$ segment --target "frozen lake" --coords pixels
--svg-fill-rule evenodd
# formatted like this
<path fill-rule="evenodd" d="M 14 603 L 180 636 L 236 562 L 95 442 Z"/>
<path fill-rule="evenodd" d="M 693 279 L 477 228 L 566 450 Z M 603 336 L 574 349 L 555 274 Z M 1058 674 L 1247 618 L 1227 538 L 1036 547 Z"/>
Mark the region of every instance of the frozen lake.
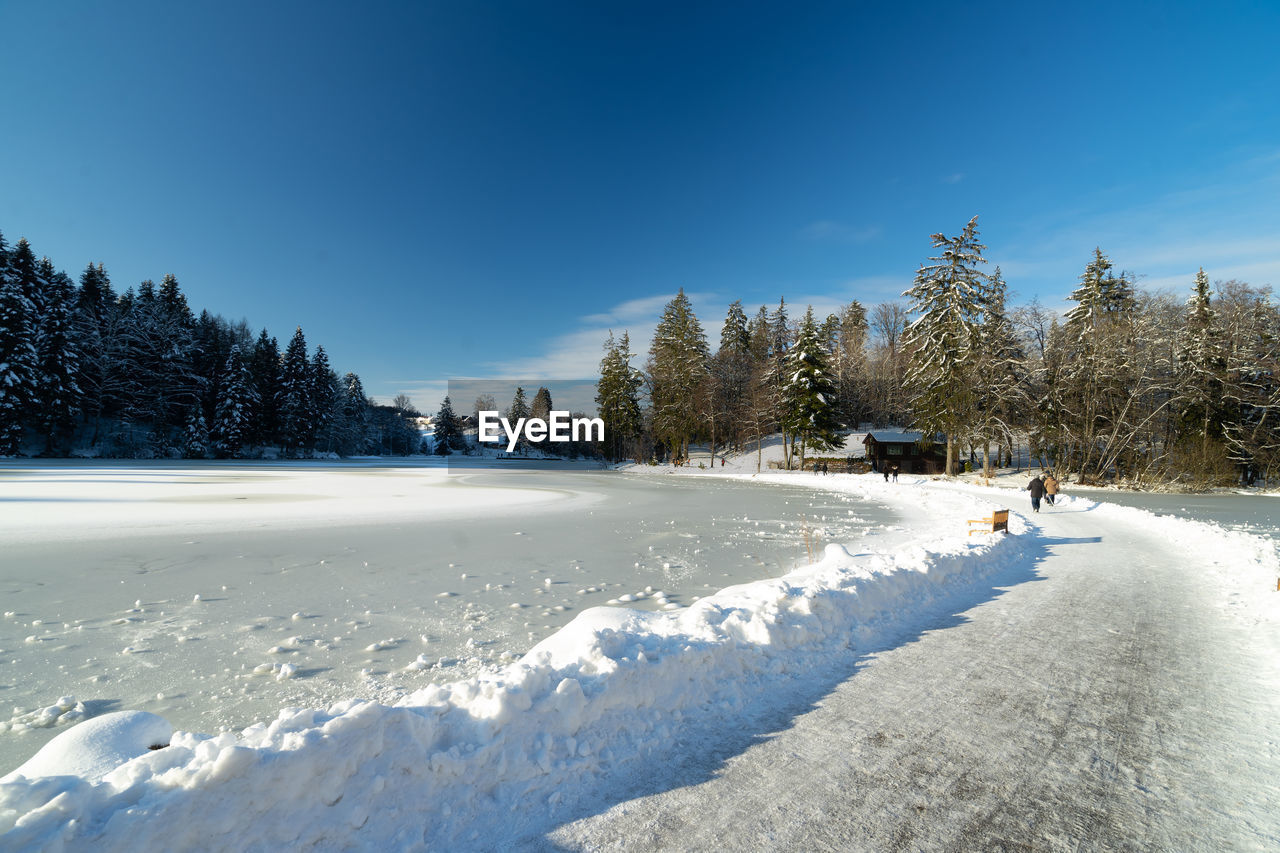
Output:
<path fill-rule="evenodd" d="M 1078 488 L 1070 492 L 1085 498 L 1144 509 L 1162 515 L 1169 515 L 1218 524 L 1226 528 L 1280 540 L 1280 496 L 1230 493 L 1184 494 L 1168 494 L 1129 492 L 1109 489 L 1092 489 Z"/>
<path fill-rule="evenodd" d="M 677 609 L 721 587 L 787 572 L 827 542 L 854 543 L 871 536 L 879 548 L 905 538 L 888 508 L 837 493 L 709 478 L 635 476 L 601 471 L 448 470 L 430 463 L 152 463 L 19 461 L 0 464 L 0 564 L 0 699 L 9 713 L 0 713 L 0 775 L 18 765 L 80 713 L 49 727 L 59 697 L 74 696 L 88 715 L 123 709 L 149 710 L 190 731 L 237 730 L 289 706 L 323 707 L 342 698 L 363 697 L 389 702 L 432 682 L 457 680 L 514 659 L 589 606 Z"/>

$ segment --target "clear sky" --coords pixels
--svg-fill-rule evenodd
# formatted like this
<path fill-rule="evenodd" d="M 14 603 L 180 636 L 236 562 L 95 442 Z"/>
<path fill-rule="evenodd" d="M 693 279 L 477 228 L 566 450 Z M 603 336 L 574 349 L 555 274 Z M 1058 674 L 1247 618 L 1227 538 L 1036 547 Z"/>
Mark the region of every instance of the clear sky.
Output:
<path fill-rule="evenodd" d="M 1212 277 L 1280 285 L 1280 2 L 940 3 L 306 2 L 102 2 L 1 0 L 0 230 L 11 245 L 21 236 L 76 278 L 88 262 L 104 262 L 117 290 L 174 272 L 193 306 L 266 327 L 284 343 L 297 325 L 381 399 L 407 391 L 423 409 L 434 409 L 450 376 L 594 376 L 607 329 L 630 329 L 642 349 L 662 304 L 684 286 L 714 340 L 728 302 L 814 304 L 822 313 L 855 298 L 867 304 L 900 299 L 938 230 L 953 235 L 976 213 L 991 262 L 1001 264 L 1017 304 L 1033 298 L 1060 307 L 1097 245 L 1146 285 L 1187 291 L 1199 265 Z"/>

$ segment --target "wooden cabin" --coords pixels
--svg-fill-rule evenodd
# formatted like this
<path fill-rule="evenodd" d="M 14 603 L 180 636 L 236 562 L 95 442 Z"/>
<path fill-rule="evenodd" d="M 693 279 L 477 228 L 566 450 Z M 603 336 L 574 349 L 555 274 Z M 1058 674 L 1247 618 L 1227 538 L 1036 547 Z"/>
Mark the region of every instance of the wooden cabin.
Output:
<path fill-rule="evenodd" d="M 926 435 L 920 431 L 876 430 L 868 433 L 864 439 L 865 455 L 875 471 L 882 473 L 890 465 L 897 463 L 902 474 L 945 474 L 945 446 L 930 441 L 926 450 Z"/>

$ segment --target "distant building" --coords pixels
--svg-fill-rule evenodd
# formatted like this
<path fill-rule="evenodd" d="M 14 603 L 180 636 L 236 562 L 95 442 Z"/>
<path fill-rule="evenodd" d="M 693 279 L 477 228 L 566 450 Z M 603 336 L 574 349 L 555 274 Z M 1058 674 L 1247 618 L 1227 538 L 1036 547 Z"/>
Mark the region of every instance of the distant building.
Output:
<path fill-rule="evenodd" d="M 864 439 L 865 455 L 875 471 L 882 472 L 890 465 L 896 463 L 901 473 L 924 474 L 945 474 L 945 446 L 928 440 L 924 433 L 913 431 L 878 430 L 868 433 Z"/>

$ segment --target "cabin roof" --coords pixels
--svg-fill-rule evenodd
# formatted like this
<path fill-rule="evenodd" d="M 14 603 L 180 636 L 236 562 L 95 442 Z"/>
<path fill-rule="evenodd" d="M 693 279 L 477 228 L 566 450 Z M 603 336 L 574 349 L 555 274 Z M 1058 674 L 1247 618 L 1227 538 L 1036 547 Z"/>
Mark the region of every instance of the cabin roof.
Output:
<path fill-rule="evenodd" d="M 879 443 L 917 443 L 925 436 L 922 432 L 914 431 L 901 431 L 886 430 L 869 432 L 864 439 L 864 443 L 872 441 Z"/>

